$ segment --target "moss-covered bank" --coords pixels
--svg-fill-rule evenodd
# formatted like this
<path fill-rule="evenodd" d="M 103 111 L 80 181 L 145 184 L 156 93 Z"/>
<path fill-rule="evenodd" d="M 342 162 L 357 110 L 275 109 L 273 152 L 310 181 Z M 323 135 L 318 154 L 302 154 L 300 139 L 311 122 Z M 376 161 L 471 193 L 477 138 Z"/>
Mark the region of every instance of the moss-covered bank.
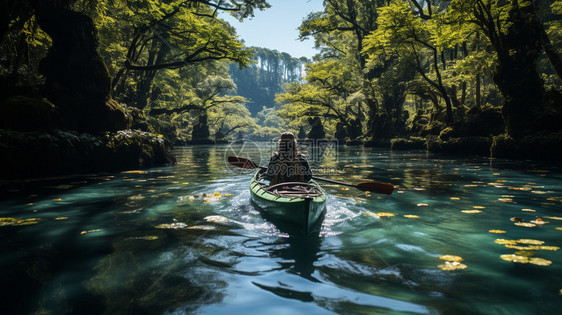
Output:
<path fill-rule="evenodd" d="M 171 152 L 171 147 L 167 141 L 150 133 L 134 130 L 124 130 L 98 135 L 68 131 L 57 130 L 45 132 L 38 131 L 28 132 L 5 130 L 0 130 L 0 178 L 9 179 L 35 178 L 49 176 L 103 172 L 110 172 L 151 167 L 175 163 L 175 159 Z"/>
<path fill-rule="evenodd" d="M 430 137 L 424 138 L 420 137 L 402 138 L 391 139 L 391 150 L 427 150 L 431 152 L 458 155 L 475 155 L 518 160 L 527 160 L 550 161 L 558 162 L 562 161 L 562 133 L 547 133 L 545 132 L 526 136 L 521 138 L 515 138 L 505 135 L 501 135 L 493 137 L 466 137 L 441 139 L 444 137 Z"/>

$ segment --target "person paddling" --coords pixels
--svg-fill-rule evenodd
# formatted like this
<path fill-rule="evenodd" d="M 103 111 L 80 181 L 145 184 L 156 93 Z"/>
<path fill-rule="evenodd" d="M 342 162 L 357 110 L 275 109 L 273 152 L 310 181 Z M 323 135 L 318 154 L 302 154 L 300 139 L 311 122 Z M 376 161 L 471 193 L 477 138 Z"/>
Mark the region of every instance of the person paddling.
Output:
<path fill-rule="evenodd" d="M 292 132 L 284 132 L 278 142 L 278 152 L 274 153 L 270 159 L 269 163 L 266 170 L 262 176 L 262 178 L 270 181 L 270 185 L 287 182 L 309 182 L 312 178 L 312 172 L 307 158 L 298 150 L 296 138 Z"/>

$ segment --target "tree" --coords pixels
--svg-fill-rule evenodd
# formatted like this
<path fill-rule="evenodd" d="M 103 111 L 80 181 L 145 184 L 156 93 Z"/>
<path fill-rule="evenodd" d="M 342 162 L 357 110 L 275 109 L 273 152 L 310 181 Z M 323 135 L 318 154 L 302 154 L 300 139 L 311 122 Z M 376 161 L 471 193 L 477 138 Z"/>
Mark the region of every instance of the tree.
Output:
<path fill-rule="evenodd" d="M 502 112 L 506 126 L 506 132 L 516 138 L 546 127 L 541 122 L 544 118 L 545 113 L 546 93 L 543 82 L 536 70 L 538 56 L 543 48 L 543 30 L 542 25 L 537 16 L 532 1 L 528 0 L 512 1 L 478 0 L 463 1 L 455 0 L 450 5 L 451 14 L 457 19 L 459 24 L 470 23 L 476 25 L 481 32 L 487 37 L 496 55 L 498 61 L 494 69 L 493 77 L 494 81 L 502 93 L 504 100 Z"/>

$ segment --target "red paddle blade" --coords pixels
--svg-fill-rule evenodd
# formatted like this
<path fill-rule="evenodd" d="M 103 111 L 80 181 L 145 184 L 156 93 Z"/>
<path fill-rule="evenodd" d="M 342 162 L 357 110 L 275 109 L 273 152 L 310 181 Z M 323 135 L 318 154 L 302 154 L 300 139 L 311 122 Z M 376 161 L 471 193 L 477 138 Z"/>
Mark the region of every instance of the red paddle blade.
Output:
<path fill-rule="evenodd" d="M 375 193 L 391 195 L 395 187 L 391 184 L 386 183 L 370 182 L 364 182 L 366 183 L 361 183 L 355 186 L 358 189 L 362 191 L 369 191 Z"/>
<path fill-rule="evenodd" d="M 228 162 L 232 165 L 242 168 L 249 169 L 254 169 L 259 167 L 256 163 L 248 159 L 246 159 L 241 157 L 233 156 L 228 156 Z"/>

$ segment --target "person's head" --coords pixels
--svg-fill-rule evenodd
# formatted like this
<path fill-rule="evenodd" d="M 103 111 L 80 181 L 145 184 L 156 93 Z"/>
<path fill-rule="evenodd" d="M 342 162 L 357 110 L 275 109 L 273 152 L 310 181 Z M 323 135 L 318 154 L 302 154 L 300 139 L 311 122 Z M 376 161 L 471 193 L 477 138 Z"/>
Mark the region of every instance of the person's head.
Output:
<path fill-rule="evenodd" d="M 281 136 L 280 140 L 278 142 L 278 152 L 281 153 L 298 153 L 296 138 L 292 132 L 284 132 Z"/>

